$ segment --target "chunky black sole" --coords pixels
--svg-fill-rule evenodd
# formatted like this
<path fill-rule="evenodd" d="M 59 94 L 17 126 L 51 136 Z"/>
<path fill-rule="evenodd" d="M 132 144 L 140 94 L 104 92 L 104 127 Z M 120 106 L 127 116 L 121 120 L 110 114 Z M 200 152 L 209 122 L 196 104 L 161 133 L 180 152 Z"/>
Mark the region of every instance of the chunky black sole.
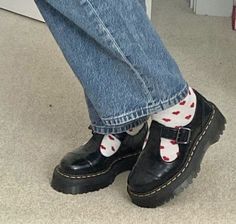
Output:
<path fill-rule="evenodd" d="M 181 192 L 192 183 L 193 178 L 197 177 L 197 175 L 200 170 L 200 165 L 205 153 L 210 146 L 219 141 L 220 136 L 223 132 L 225 128 L 226 120 L 217 107 L 211 103 L 213 111 L 211 116 L 209 120 L 201 134 L 197 138 L 194 143 L 191 151 L 187 160 L 185 164 L 179 172 L 167 182 L 161 186 L 159 186 L 155 189 L 149 192 L 143 193 L 136 193 L 131 191 L 128 185 L 127 190 L 133 203 L 141 207 L 154 208 L 162 205 L 172 199 Z"/>
<path fill-rule="evenodd" d="M 67 194 L 74 194 L 72 195 L 86 193 L 99 190 L 108 186 L 114 182 L 116 176 L 121 173 L 125 171 L 131 170 L 137 159 L 140 153 L 133 154 L 127 155 L 114 161 L 108 169 L 100 172 L 86 175 L 80 175 L 80 176 L 64 174 L 65 173 L 60 172 L 58 165 L 54 170 L 53 177 L 51 183 L 51 187 L 55 190 Z"/>

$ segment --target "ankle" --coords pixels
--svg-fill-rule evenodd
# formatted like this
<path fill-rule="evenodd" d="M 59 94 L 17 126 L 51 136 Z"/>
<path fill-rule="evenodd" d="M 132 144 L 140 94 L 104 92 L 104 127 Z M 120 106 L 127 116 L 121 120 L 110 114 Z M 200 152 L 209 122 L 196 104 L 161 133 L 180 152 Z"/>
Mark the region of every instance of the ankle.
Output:
<path fill-rule="evenodd" d="M 166 126 L 169 127 L 177 128 L 189 124 L 192 120 L 194 116 L 196 108 L 196 96 L 192 88 L 190 86 L 189 88 L 189 92 L 187 96 L 180 102 L 177 104 L 169 108 L 158 113 L 156 113 L 151 116 L 152 120 L 154 120 L 161 124 Z"/>

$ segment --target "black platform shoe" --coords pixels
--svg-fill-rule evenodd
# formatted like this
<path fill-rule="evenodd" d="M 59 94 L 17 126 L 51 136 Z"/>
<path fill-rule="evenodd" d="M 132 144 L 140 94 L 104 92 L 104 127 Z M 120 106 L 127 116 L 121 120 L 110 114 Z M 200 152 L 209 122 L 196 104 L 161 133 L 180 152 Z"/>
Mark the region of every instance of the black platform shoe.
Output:
<path fill-rule="evenodd" d="M 116 153 L 109 157 L 103 156 L 100 151 L 100 146 L 104 135 L 91 132 L 93 135 L 89 141 L 84 145 L 73 151 L 66 154 L 54 171 L 51 186 L 57 191 L 69 194 L 76 194 L 89 192 L 98 190 L 111 184 L 119 173 L 129 170 L 131 170 L 139 155 L 146 137 L 148 126 L 146 122 L 142 129 L 134 136 L 128 135 L 126 132 L 121 134 L 115 135 L 121 142 L 121 144 Z"/>
<path fill-rule="evenodd" d="M 128 192 L 134 204 L 143 207 L 158 207 L 171 199 L 189 185 L 200 170 L 200 165 L 203 157 L 208 147 L 218 141 L 225 128 L 226 121 L 224 117 L 214 104 L 208 101 L 196 91 L 194 91 L 197 97 L 197 105 L 195 115 L 191 123 L 190 124 L 178 129 L 166 127 L 153 120 L 150 127 L 150 134 L 146 145 L 141 153 L 128 178 Z M 179 156 L 174 162 L 167 162 L 163 161 L 160 155 L 160 143 L 161 137 L 174 140 L 179 144 Z"/>

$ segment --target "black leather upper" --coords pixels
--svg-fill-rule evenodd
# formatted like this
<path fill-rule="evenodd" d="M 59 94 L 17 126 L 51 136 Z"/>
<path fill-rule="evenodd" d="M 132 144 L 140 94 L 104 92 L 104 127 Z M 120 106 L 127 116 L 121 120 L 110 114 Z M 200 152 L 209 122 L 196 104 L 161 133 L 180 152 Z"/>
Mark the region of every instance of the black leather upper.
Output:
<path fill-rule="evenodd" d="M 73 175 L 81 175 L 95 173 L 105 170 L 114 162 L 125 156 L 140 153 L 147 133 L 148 126 L 146 122 L 144 126 L 137 135 L 133 136 L 126 134 L 122 134 L 121 138 L 122 138 L 120 147 L 116 153 L 110 157 L 103 156 L 100 152 L 100 145 L 104 135 L 94 133 L 90 139 L 86 144 L 81 146 L 73 151 L 66 154 L 61 161 L 58 167 L 60 172 Z"/>
<path fill-rule="evenodd" d="M 196 138 L 201 133 L 203 128 L 206 124 L 209 119 L 212 112 L 212 108 L 209 102 L 196 91 L 195 92 L 197 99 L 197 103 L 195 115 L 191 123 L 183 127 L 187 129 L 180 130 L 178 134 L 178 129 L 164 127 L 164 126 L 153 120 L 150 127 L 150 132 L 149 136 L 148 141 L 144 149 L 141 153 L 138 160 L 130 174 L 128 180 L 128 186 L 131 191 L 138 193 L 144 193 L 150 191 L 159 186 L 165 183 L 179 171 L 183 166 L 191 149 Z M 172 162 L 166 162 L 162 160 L 160 153 L 160 143 L 161 137 L 163 137 L 174 140 L 179 139 L 180 144 L 179 145 L 179 155 L 177 159 Z M 187 144 L 186 143 L 187 140 L 189 140 Z"/>

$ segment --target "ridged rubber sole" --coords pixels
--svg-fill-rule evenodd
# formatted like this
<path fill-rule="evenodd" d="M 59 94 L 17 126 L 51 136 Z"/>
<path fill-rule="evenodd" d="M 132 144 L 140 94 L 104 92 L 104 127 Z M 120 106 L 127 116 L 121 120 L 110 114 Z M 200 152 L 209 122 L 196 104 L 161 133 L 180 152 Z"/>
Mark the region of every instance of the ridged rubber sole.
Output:
<path fill-rule="evenodd" d="M 188 159 L 183 167 L 176 175 L 163 185 L 156 188 L 149 192 L 143 193 L 136 193 L 131 191 L 128 186 L 127 190 L 130 196 L 133 203 L 141 207 L 152 208 L 163 205 L 164 204 L 172 199 L 190 185 L 197 176 L 200 170 L 200 166 L 203 158 L 209 146 L 214 144 L 219 141 L 220 137 L 225 129 L 226 120 L 225 118 L 214 104 L 212 104 L 213 110 L 211 117 L 202 132 L 197 138 L 194 143 Z"/>
<path fill-rule="evenodd" d="M 140 153 L 135 154 L 131 154 L 118 159 L 112 163 L 110 167 L 106 170 L 96 173 L 86 175 L 82 175 L 78 176 L 65 174 L 61 172 L 58 166 L 54 169 L 54 171 L 51 183 L 51 187 L 55 190 L 62 193 L 69 194 L 79 194 L 97 191 L 110 185 L 114 182 L 116 176 L 121 173 L 126 171 L 131 170 L 137 159 Z"/>

